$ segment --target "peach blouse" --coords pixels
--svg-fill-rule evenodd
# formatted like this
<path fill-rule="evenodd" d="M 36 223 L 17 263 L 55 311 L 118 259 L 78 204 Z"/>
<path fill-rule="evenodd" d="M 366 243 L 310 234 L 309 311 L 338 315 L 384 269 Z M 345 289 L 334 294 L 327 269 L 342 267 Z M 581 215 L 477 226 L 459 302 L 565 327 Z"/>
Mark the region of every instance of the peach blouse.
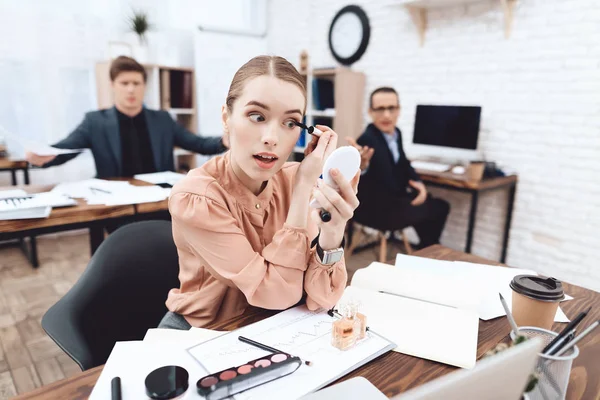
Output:
<path fill-rule="evenodd" d="M 306 292 L 307 306 L 313 310 L 321 307 L 330 308 L 341 298 L 348 278 L 344 259 L 330 266 L 325 266 L 319 263 L 310 244 L 319 231 L 309 216 L 308 229 L 299 229 L 285 224 L 292 197 L 293 182 L 299 163 L 286 163 L 276 175 L 269 180 L 264 190 L 257 197 L 241 183 L 231 169 L 228 152 L 211 160 L 201 167 L 192 171 L 173 187 L 169 202 L 169 208 L 172 218 L 174 239 L 178 250 L 180 288 L 171 289 L 166 302 L 168 309 L 184 316 L 192 326 L 201 327 L 213 322 L 226 320 L 242 314 L 249 306 L 281 310 L 295 305 Z"/>

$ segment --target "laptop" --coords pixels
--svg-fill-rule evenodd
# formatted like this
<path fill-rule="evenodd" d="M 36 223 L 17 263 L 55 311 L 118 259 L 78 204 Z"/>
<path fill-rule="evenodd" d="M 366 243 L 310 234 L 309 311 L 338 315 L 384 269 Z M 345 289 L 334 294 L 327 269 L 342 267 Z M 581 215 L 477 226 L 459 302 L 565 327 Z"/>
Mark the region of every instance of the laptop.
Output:
<path fill-rule="evenodd" d="M 519 400 L 526 385 L 527 381 L 535 366 L 538 355 L 544 345 L 540 339 L 534 338 L 504 351 L 492 357 L 481 359 L 472 370 L 458 370 L 413 389 L 395 396 L 392 400 L 460 400 L 469 399 L 492 400 Z M 335 400 L 364 399 L 383 400 L 388 398 L 366 379 L 359 376 L 303 397 L 302 400 Z"/>

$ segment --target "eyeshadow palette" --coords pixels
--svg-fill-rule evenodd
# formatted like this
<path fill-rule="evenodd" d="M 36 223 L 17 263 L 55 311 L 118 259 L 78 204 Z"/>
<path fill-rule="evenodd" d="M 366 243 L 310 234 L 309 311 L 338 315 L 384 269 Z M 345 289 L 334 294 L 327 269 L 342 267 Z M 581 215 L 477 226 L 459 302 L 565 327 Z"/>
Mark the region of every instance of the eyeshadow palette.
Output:
<path fill-rule="evenodd" d="M 197 392 L 208 400 L 220 400 L 249 389 L 290 374 L 297 370 L 302 363 L 300 358 L 283 353 L 274 353 L 248 362 L 242 365 L 224 370 L 204 377 L 198 380 L 197 385 Z"/>

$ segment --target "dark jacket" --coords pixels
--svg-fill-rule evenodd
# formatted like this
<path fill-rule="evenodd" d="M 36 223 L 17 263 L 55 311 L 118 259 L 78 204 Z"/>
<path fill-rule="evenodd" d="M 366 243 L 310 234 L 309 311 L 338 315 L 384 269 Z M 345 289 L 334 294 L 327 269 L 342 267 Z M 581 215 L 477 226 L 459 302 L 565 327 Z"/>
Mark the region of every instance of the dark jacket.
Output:
<path fill-rule="evenodd" d="M 98 178 L 118 177 L 122 175 L 122 164 L 121 142 L 116 108 L 112 108 L 86 113 L 84 120 L 68 137 L 53 145 L 58 148 L 69 149 L 90 148 L 94 157 Z M 173 151 L 175 146 L 200 154 L 211 155 L 226 151 L 220 137 L 201 137 L 190 132 L 173 120 L 169 113 L 165 111 L 151 110 L 144 108 L 143 112 L 145 116 L 149 134 L 156 171 L 174 171 L 174 156 Z M 44 165 L 46 167 L 63 164 L 76 156 L 78 154 L 58 155 L 54 160 Z"/>
<path fill-rule="evenodd" d="M 362 146 L 367 146 L 374 149 L 374 153 L 366 173 L 361 176 L 359 193 L 366 190 L 381 194 L 398 195 L 407 196 L 406 190 L 409 180 L 413 180 L 420 181 L 420 177 L 412 167 L 404 152 L 402 144 L 402 138 L 400 130 L 396 128 L 398 135 L 398 145 L 400 157 L 398 163 L 394 163 L 393 157 L 383 133 L 372 124 L 369 124 L 363 134 L 358 138 L 357 142 Z"/>

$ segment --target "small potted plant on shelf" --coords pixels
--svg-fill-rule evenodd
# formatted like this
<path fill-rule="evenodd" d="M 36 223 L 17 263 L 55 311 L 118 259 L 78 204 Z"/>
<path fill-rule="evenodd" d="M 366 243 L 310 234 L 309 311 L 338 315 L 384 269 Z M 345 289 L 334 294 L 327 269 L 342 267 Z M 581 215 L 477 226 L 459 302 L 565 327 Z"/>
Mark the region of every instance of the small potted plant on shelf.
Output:
<path fill-rule="evenodd" d="M 485 353 L 483 357 L 487 357 L 492 356 L 515 345 L 517 345 L 527 340 L 527 337 L 519 335 L 509 344 L 505 343 L 501 343 L 497 344 L 494 348 Z M 535 388 L 539 380 L 538 372 L 533 372 L 528 379 L 527 384 L 522 395 L 521 400 L 529 400 L 529 396 L 528 393 L 531 393 Z"/>
<path fill-rule="evenodd" d="M 128 24 L 129 30 L 137 35 L 138 43 L 133 46 L 133 56 L 139 63 L 147 62 L 148 52 L 147 33 L 151 30 L 152 26 L 149 21 L 147 13 L 142 11 L 134 11 L 128 18 Z"/>

